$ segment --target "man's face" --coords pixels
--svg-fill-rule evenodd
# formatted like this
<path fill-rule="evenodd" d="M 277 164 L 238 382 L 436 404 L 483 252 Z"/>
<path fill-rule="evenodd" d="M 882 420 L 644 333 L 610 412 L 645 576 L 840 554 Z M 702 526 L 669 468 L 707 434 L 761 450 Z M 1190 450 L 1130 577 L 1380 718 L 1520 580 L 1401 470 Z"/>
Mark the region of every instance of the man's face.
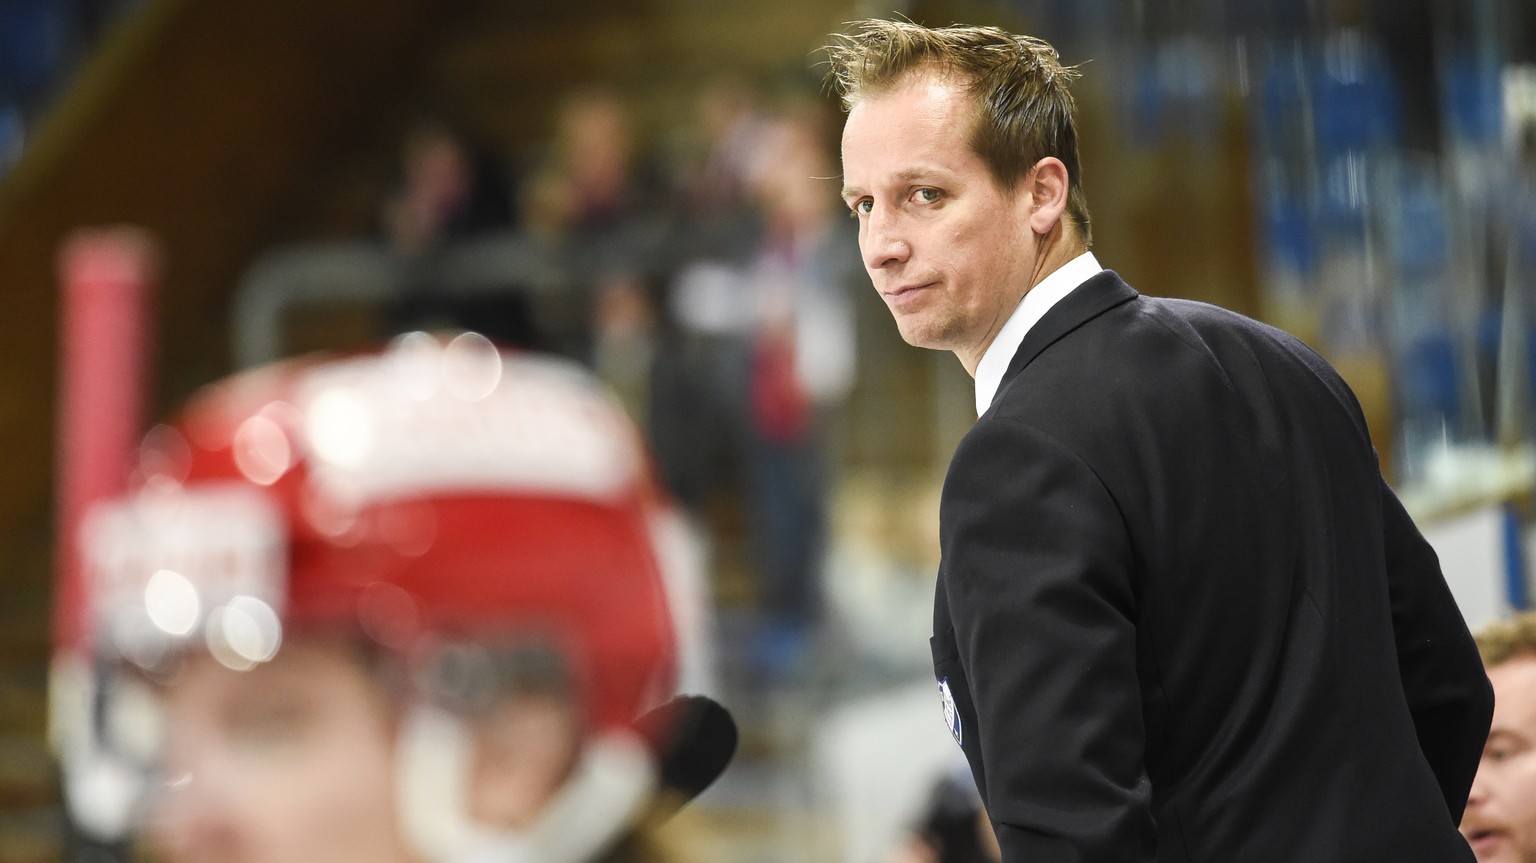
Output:
<path fill-rule="evenodd" d="M 1010 194 L 999 188 L 968 140 L 973 121 L 971 101 L 963 86 L 946 78 L 918 72 L 894 89 L 861 100 L 850 110 L 842 139 L 845 201 L 858 217 L 861 253 L 874 285 L 892 312 L 904 340 L 915 346 L 954 351 L 970 371 L 1030 286 L 1037 242 L 1027 220 L 1033 203 L 1023 179 Z"/>
<path fill-rule="evenodd" d="M 157 810 L 151 830 L 151 841 L 171 863 L 230 860 L 239 863 L 372 863 L 402 863 L 411 859 L 397 831 L 394 805 L 395 721 L 386 693 L 343 641 L 289 641 L 272 661 L 247 672 L 230 671 L 205 654 L 192 659 L 165 691 L 166 777 L 170 785 Z"/>
<path fill-rule="evenodd" d="M 1520 656 L 1488 669 L 1488 676 L 1495 693 L 1495 709 L 1492 725 L 1460 829 L 1470 842 L 1479 863 L 1536 863 L 1536 656 Z"/>

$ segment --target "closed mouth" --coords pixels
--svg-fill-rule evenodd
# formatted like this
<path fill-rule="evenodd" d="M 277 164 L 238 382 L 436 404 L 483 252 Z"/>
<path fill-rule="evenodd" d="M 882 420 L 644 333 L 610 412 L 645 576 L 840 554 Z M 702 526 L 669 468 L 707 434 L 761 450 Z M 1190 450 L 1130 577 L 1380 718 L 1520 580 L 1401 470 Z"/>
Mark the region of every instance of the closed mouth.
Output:
<path fill-rule="evenodd" d="M 896 297 L 932 286 L 936 283 L 924 283 L 922 284 L 914 284 L 901 286 L 897 288 L 883 292 L 886 297 Z"/>
<path fill-rule="evenodd" d="M 1502 837 L 1502 832 L 1495 829 L 1479 829 L 1467 833 L 1466 837 L 1469 843 L 1475 847 L 1480 845 L 1484 845 L 1496 841 Z"/>

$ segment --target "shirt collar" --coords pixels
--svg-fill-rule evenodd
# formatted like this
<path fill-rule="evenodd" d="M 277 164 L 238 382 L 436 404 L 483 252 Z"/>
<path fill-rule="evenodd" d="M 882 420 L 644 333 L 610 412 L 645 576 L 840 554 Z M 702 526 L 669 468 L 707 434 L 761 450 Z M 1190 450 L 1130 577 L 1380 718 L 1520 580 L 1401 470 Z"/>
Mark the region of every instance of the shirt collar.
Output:
<path fill-rule="evenodd" d="M 1103 269 L 1092 253 L 1085 251 L 1048 275 L 1026 293 L 978 362 L 975 378 L 976 415 L 984 414 L 993 400 L 1009 364 L 1030 328 L 1037 322 L 1057 303 L 1079 285 Z"/>

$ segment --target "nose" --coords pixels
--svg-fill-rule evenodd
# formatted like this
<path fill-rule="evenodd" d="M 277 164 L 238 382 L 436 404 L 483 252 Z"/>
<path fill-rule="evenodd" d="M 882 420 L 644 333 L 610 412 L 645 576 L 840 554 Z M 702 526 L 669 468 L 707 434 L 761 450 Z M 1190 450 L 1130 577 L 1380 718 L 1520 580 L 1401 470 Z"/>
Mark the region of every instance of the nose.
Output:
<path fill-rule="evenodd" d="M 910 258 L 911 248 L 897 221 L 877 206 L 867 219 L 861 245 L 865 265 L 871 272 L 902 264 Z"/>
<path fill-rule="evenodd" d="M 1487 802 L 1489 795 L 1489 781 L 1487 775 L 1487 771 L 1480 766 L 1469 793 L 1467 804 L 1468 809 L 1476 806 L 1480 806 Z"/>

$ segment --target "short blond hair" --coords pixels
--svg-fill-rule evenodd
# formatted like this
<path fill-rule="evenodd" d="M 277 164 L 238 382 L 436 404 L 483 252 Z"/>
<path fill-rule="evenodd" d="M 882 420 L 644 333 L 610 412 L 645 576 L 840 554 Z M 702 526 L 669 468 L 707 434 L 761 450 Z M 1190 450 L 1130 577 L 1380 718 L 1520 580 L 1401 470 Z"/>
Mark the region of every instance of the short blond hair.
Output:
<path fill-rule="evenodd" d="M 925 72 L 952 75 L 966 84 L 975 106 L 971 143 L 999 186 L 1008 190 L 1041 159 L 1053 155 L 1065 164 L 1069 179 L 1067 214 L 1085 245 L 1091 246 L 1091 223 L 1082 183 L 1075 118 L 1075 102 L 1068 86 L 1081 75 L 1074 67 L 1063 66 L 1054 47 L 1039 38 L 1011 34 L 994 27 L 959 26 L 930 28 L 903 21 L 869 19 L 852 23 L 848 34 L 834 34 L 825 49 L 829 62 L 828 80 L 848 111 L 861 99 L 891 90 L 912 75 Z"/>
<path fill-rule="evenodd" d="M 1513 659 L 1527 656 L 1536 657 L 1536 612 L 1527 611 L 1491 624 L 1485 627 L 1475 636 L 1477 645 L 1486 667 L 1493 667 Z"/>

